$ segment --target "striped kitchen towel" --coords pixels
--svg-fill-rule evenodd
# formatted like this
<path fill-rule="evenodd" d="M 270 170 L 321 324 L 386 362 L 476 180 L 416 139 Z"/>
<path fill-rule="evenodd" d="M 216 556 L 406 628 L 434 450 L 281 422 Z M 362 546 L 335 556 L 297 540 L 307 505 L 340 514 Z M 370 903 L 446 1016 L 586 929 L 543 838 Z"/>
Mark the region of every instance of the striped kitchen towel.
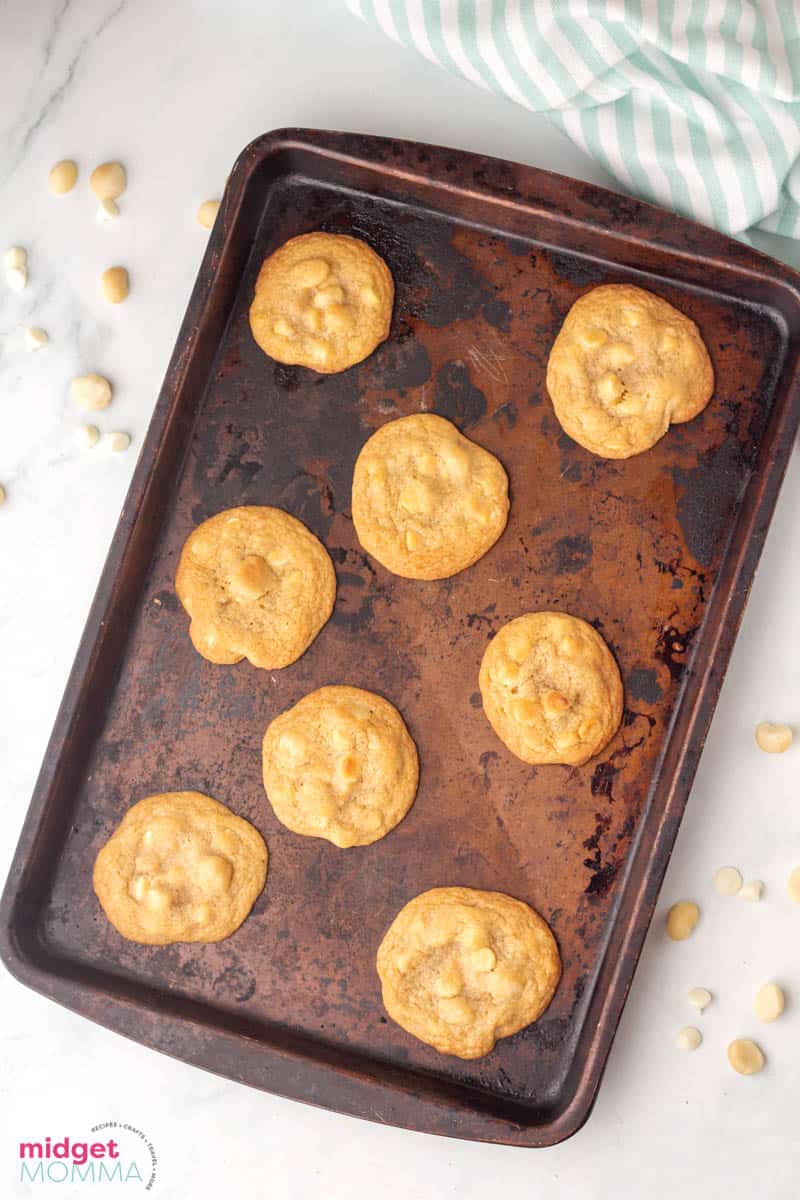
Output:
<path fill-rule="evenodd" d="M 345 0 L 350 10 L 432 61 L 482 87 L 546 115 L 632 193 L 740 236 L 752 227 L 800 238 L 800 0 Z"/>

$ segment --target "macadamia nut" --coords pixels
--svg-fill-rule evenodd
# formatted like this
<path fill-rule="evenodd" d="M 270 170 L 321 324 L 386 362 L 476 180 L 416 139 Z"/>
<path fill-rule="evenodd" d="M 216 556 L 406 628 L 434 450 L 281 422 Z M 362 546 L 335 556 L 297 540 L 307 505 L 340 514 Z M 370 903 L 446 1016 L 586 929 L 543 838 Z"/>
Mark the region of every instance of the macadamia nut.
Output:
<path fill-rule="evenodd" d="M 106 162 L 95 168 L 90 177 L 90 187 L 99 200 L 115 200 L 126 191 L 127 181 L 126 170 L 120 162 Z"/>
<path fill-rule="evenodd" d="M 107 379 L 97 374 L 87 374 L 74 379 L 70 386 L 71 397 L 78 406 L 85 411 L 101 411 L 110 405 L 112 397 L 112 386 Z"/>
<path fill-rule="evenodd" d="M 100 435 L 98 427 L 92 424 L 86 424 L 78 427 L 75 433 L 75 438 L 78 445 L 83 449 L 87 450 L 92 448 L 97 444 Z"/>
<path fill-rule="evenodd" d="M 712 995 L 708 989 L 697 987 L 689 990 L 687 997 L 688 1001 L 693 1007 L 702 1012 L 711 1003 Z"/>
<path fill-rule="evenodd" d="M 126 451 L 129 447 L 131 443 L 131 438 L 129 434 L 119 431 L 115 431 L 108 434 L 108 443 L 112 452 L 119 453 Z"/>
<path fill-rule="evenodd" d="M 4 266 L 7 285 L 12 291 L 22 291 L 28 284 L 27 252 L 24 248 L 17 246 L 12 246 L 4 253 Z"/>
<path fill-rule="evenodd" d="M 744 1075 L 752 1075 L 758 1073 L 763 1069 L 765 1062 L 763 1053 L 757 1044 L 749 1039 L 737 1039 L 730 1043 L 727 1053 L 730 1065 L 738 1073 Z"/>
<path fill-rule="evenodd" d="M 738 894 L 741 890 L 743 881 L 740 872 L 734 867 L 726 866 L 719 869 L 714 876 L 714 885 L 716 890 L 720 895 L 727 896 L 733 896 Z"/>
<path fill-rule="evenodd" d="M 43 347 L 49 341 L 49 337 L 46 331 L 39 327 L 30 327 L 25 332 L 25 346 L 30 351 L 35 351 Z"/>
<path fill-rule="evenodd" d="M 71 160 L 61 160 L 54 165 L 49 172 L 48 183 L 51 192 L 55 195 L 64 195 L 73 189 L 78 177 L 78 169 L 76 163 Z"/>
<path fill-rule="evenodd" d="M 761 1022 L 770 1023 L 774 1021 L 783 1014 L 785 1007 L 785 996 L 781 987 L 773 982 L 762 986 L 756 995 L 754 1007 L 756 1015 Z"/>
<path fill-rule="evenodd" d="M 99 203 L 96 215 L 96 220 L 100 223 L 106 223 L 118 218 L 120 212 L 119 207 L 113 199 L 107 198 L 102 198 Z"/>
<path fill-rule="evenodd" d="M 787 724 L 776 724 L 768 722 L 761 722 L 755 728 L 755 740 L 760 749 L 766 753 L 777 754 L 785 752 L 793 742 L 793 731 Z"/>
<path fill-rule="evenodd" d="M 220 206 L 220 200 L 207 200 L 199 206 L 197 213 L 197 221 L 204 229 L 211 229 L 216 219 Z"/>
<path fill-rule="evenodd" d="M 676 1038 L 676 1045 L 678 1049 L 689 1051 L 695 1050 L 702 1044 L 702 1035 L 699 1029 L 695 1027 L 687 1026 L 680 1030 Z"/>
<path fill-rule="evenodd" d="M 697 905 L 688 901 L 679 901 L 670 908 L 667 917 L 667 933 L 670 938 L 677 941 L 686 940 L 692 933 L 700 917 L 700 911 Z"/>
<path fill-rule="evenodd" d="M 25 268 L 27 267 L 27 253 L 24 248 L 17 246 L 12 246 L 7 249 L 4 255 L 4 266 L 6 270 Z"/>
<path fill-rule="evenodd" d="M 128 270 L 120 266 L 114 266 L 104 271 L 101 277 L 101 290 L 106 301 L 111 304 L 118 304 L 124 301 L 130 293 Z"/>

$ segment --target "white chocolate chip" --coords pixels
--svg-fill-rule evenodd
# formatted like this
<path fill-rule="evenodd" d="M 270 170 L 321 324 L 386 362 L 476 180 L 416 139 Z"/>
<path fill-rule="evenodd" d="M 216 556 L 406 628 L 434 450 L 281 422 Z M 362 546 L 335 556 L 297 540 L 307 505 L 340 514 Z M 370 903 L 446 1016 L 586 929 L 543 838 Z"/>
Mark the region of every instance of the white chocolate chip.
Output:
<path fill-rule="evenodd" d="M 476 949 L 471 956 L 471 961 L 475 970 L 481 972 L 489 972 L 494 970 L 497 961 L 495 953 L 489 946 Z"/>
<path fill-rule="evenodd" d="M 624 342 L 618 342 L 610 344 L 604 353 L 605 360 L 612 368 L 620 368 L 631 364 L 635 358 L 635 353 L 629 344 Z"/>
<path fill-rule="evenodd" d="M 83 411 L 101 411 L 110 405 L 112 397 L 112 386 L 107 379 L 97 374 L 92 373 L 75 378 L 70 385 L 71 398 Z"/>
<path fill-rule="evenodd" d="M 142 901 L 146 892 L 147 882 L 143 875 L 136 875 L 132 881 L 130 887 L 130 893 L 133 898 L 138 901 Z"/>
<path fill-rule="evenodd" d="M 49 337 L 46 331 L 39 327 L 30 327 L 25 332 L 24 338 L 26 348 L 30 351 L 35 351 L 41 348 L 48 343 Z"/>
<path fill-rule="evenodd" d="M 435 994 L 443 998 L 451 998 L 459 995 L 463 989 L 463 980 L 457 966 L 453 962 L 443 968 L 433 981 L 432 987 Z"/>
<path fill-rule="evenodd" d="M 677 941 L 686 940 L 692 933 L 699 919 L 700 913 L 698 906 L 691 901 L 679 901 L 670 908 L 667 917 L 667 933 L 670 938 Z"/>
<path fill-rule="evenodd" d="M 115 200 L 126 190 L 127 178 L 124 166 L 118 162 L 106 162 L 95 168 L 90 177 L 90 187 L 99 200 L 108 199 Z"/>
<path fill-rule="evenodd" d="M 624 389 L 621 381 L 613 372 L 609 372 L 600 377 L 597 383 L 597 392 L 600 399 L 608 402 L 612 402 L 618 399 L 622 394 Z"/>
<path fill-rule="evenodd" d="M 324 286 L 314 294 L 313 301 L 314 306 L 323 309 L 339 304 L 344 300 L 344 291 L 339 285 L 333 284 Z"/>
<path fill-rule="evenodd" d="M 153 912 L 163 912 L 171 906 L 172 898 L 170 892 L 164 887 L 155 884 L 146 888 L 144 894 L 143 901 L 146 908 Z"/>
<path fill-rule="evenodd" d="M 412 960 L 412 954 L 407 951 L 401 951 L 396 954 L 394 961 L 394 964 L 399 974 L 405 974 Z"/>
<path fill-rule="evenodd" d="M 105 198 L 100 200 L 96 214 L 96 219 L 98 223 L 106 223 L 119 217 L 120 211 L 119 207 L 114 199 L 109 198 Z"/>
<path fill-rule="evenodd" d="M 597 327 L 590 327 L 574 335 L 580 346 L 586 351 L 596 350 L 606 342 L 608 336 L 604 330 Z"/>
<path fill-rule="evenodd" d="M 196 879 L 200 886 L 209 891 L 214 892 L 226 891 L 230 886 L 233 876 L 233 864 L 227 859 L 219 855 L 211 854 L 200 858 L 195 865 L 194 874 Z"/>
<path fill-rule="evenodd" d="M 423 481 L 416 481 L 412 479 L 403 487 L 398 497 L 398 505 L 410 514 L 428 514 L 432 511 L 434 498 L 430 488 Z"/>
<path fill-rule="evenodd" d="M 748 1039 L 737 1039 L 730 1043 L 727 1053 L 730 1065 L 738 1073 L 744 1075 L 752 1075 L 761 1071 L 765 1065 L 765 1061 L 763 1053 L 756 1043 Z"/>
<path fill-rule="evenodd" d="M 312 306 L 308 306 L 303 311 L 302 315 L 304 324 L 313 332 L 318 332 L 322 329 L 323 321 L 323 317 L 321 312 Z"/>
<path fill-rule="evenodd" d="M 714 885 L 716 890 L 720 895 L 727 896 L 731 896 L 738 895 L 742 887 L 743 882 L 742 877 L 737 868 L 726 866 L 719 869 L 714 876 Z"/>
<path fill-rule="evenodd" d="M 757 1017 L 762 1023 L 771 1023 L 781 1016 L 785 1008 L 785 996 L 781 987 L 774 982 L 763 985 L 759 990 L 755 999 L 754 1009 Z"/>
<path fill-rule="evenodd" d="M 498 966 L 493 972 L 485 974 L 485 987 L 495 999 L 500 1000 L 508 999 L 517 995 L 522 991 L 522 983 L 518 976 L 509 970 Z"/>
<path fill-rule="evenodd" d="M 702 1012 L 711 1003 L 712 995 L 708 989 L 697 987 L 689 990 L 687 994 L 687 998 L 691 1006 Z"/>
<path fill-rule="evenodd" d="M 21 292 L 27 286 L 28 278 L 28 274 L 27 267 L 13 267 L 6 270 L 6 281 L 10 289 L 17 292 Z"/>
<path fill-rule="evenodd" d="M 327 345 L 319 339 L 309 338 L 307 342 L 307 346 L 309 351 L 315 360 L 325 363 L 330 359 L 330 351 Z"/>
<path fill-rule="evenodd" d="M 4 258 L 4 266 L 6 270 L 27 268 L 27 253 L 24 248 L 17 246 L 12 246 L 5 251 Z"/>
<path fill-rule="evenodd" d="M 752 902 L 757 902 L 762 899 L 764 892 L 764 883 L 758 879 L 744 884 L 738 894 L 740 898 Z"/>
<path fill-rule="evenodd" d="M 199 207 L 196 214 L 198 223 L 205 229 L 211 229 L 216 219 L 220 206 L 220 200 L 209 199 L 203 202 Z"/>
<path fill-rule="evenodd" d="M 108 434 L 107 440 L 111 451 L 115 453 L 120 453 L 126 451 L 129 447 L 131 443 L 131 437 L 127 432 L 115 431 Z"/>
<path fill-rule="evenodd" d="M 792 871 L 789 876 L 787 883 L 787 892 L 791 900 L 796 903 L 800 903 L 800 867 L 796 867 Z"/>
<path fill-rule="evenodd" d="M 124 301 L 129 294 L 130 289 L 128 272 L 124 267 L 114 266 L 104 271 L 101 277 L 101 291 L 106 301 L 111 304 L 118 304 Z"/>
<path fill-rule="evenodd" d="M 51 192 L 55 195 L 64 195 L 73 189 L 78 177 L 78 169 L 76 163 L 71 160 L 61 160 L 52 167 L 48 176 L 48 184 Z"/>
<path fill-rule="evenodd" d="M 527 697 L 518 697 L 511 702 L 509 706 L 511 715 L 514 721 L 526 725 L 533 724 L 538 714 L 539 707 L 535 701 Z"/>
<path fill-rule="evenodd" d="M 77 442 L 80 447 L 87 450 L 92 448 L 97 444 L 100 435 L 97 426 L 90 424 L 85 424 L 78 427 L 75 432 L 75 437 Z"/>
<path fill-rule="evenodd" d="M 310 258 L 299 261 L 289 269 L 288 276 L 292 283 L 299 287 L 306 288 L 316 288 L 326 280 L 330 274 L 330 266 L 326 260 L 319 258 Z"/>
<path fill-rule="evenodd" d="M 760 722 L 755 729 L 755 740 L 760 749 L 766 753 L 777 754 L 785 752 L 793 742 L 793 733 L 791 727 L 785 724 L 778 724 L 767 722 Z"/>
<path fill-rule="evenodd" d="M 689 1051 L 696 1050 L 702 1042 L 702 1035 L 699 1029 L 691 1026 L 687 1026 L 680 1030 L 676 1038 L 676 1045 L 678 1049 Z"/>
<path fill-rule="evenodd" d="M 308 756 L 308 743 L 300 734 L 292 732 L 286 732 L 279 739 L 277 748 L 283 761 L 292 768 L 302 764 Z"/>
<path fill-rule="evenodd" d="M 438 1002 L 439 1013 L 446 1022 L 453 1024 L 467 1024 L 473 1017 L 473 1010 L 462 996 L 442 998 Z"/>

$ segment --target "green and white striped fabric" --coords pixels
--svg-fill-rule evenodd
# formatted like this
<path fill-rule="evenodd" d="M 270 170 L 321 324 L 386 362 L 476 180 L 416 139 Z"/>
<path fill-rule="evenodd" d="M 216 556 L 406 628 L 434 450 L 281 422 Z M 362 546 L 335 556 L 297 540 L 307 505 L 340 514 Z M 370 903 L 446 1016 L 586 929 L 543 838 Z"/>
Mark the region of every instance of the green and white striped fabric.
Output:
<path fill-rule="evenodd" d="M 742 235 L 752 226 L 788 236 L 800 236 L 800 0 L 345 0 L 350 10 L 442 67 L 548 117 L 582 148 L 604 165 L 626 190 L 729 232 Z"/>

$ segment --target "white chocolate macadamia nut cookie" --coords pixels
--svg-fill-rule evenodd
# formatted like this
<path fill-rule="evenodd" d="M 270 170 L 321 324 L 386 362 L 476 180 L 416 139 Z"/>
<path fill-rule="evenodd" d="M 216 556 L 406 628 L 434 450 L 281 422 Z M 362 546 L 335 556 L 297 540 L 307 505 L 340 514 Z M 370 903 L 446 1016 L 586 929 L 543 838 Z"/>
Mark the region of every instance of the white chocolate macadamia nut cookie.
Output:
<path fill-rule="evenodd" d="M 471 1060 L 489 1054 L 498 1038 L 510 1036 L 539 1018 L 551 1001 L 561 975 L 561 962 L 556 942 L 546 922 L 531 907 L 504 894 L 457 887 L 441 887 L 422 893 L 405 905 L 393 921 L 378 950 L 377 965 L 386 1011 L 404 1030 L 443 1053 Z"/>
<path fill-rule="evenodd" d="M 418 758 L 416 748 L 398 711 L 389 702 L 374 693 L 347 686 L 328 686 L 313 692 L 270 722 L 263 742 L 263 775 L 266 792 L 279 821 L 298 834 L 325 838 L 340 847 L 370 844 L 384 836 L 402 820 L 414 801 L 418 780 Z"/>
<path fill-rule="evenodd" d="M 226 510 L 206 520 L 193 531 L 183 547 L 176 577 L 176 593 L 191 619 L 190 636 L 195 649 L 210 662 L 230 665 L 246 658 L 257 668 L 276 669 L 288 666 L 303 654 L 332 614 L 337 583 L 331 559 L 320 541 L 298 520 L 282 510 L 270 507 L 245 506 Z"/>
<path fill-rule="evenodd" d="M 623 712 L 623 690 L 618 666 L 600 634 L 585 620 L 560 612 L 537 612 L 520 616 L 501 628 L 484 653 L 478 678 L 485 714 L 500 739 L 517 757 L 528 763 L 582 765 L 601 751 L 617 731 Z"/>
<path fill-rule="evenodd" d="M 509 508 L 508 481 L 504 468 L 492 454 L 460 433 L 450 421 L 428 413 L 399 418 L 382 426 L 365 442 L 355 465 L 352 494 L 352 516 L 361 545 L 388 570 L 406 578 L 430 580 L 452 576 L 476 562 L 494 545 L 506 526 Z"/>
<path fill-rule="evenodd" d="M 585 448 L 605 458 L 623 459 L 650 449 L 666 432 L 670 424 L 690 421 L 706 407 L 714 390 L 714 373 L 707 349 L 694 322 L 662 298 L 632 285 L 612 284 L 593 288 L 573 304 L 554 343 L 548 360 L 546 383 L 558 419 L 567 434 Z"/>
<path fill-rule="evenodd" d="M 302 365 L 323 373 L 338 373 L 365 359 L 389 334 L 395 287 L 387 264 L 364 241 L 344 235 L 315 232 L 290 239 L 264 261 L 259 274 L 250 311 L 250 325 L 255 340 L 264 352 L 281 363 Z"/>
<path fill-rule="evenodd" d="M 265 885 L 268 854 L 263 838 L 249 822 L 235 815 L 224 804 L 197 792 L 174 792 L 147 797 L 132 806 L 95 860 L 93 886 L 106 916 L 124 938 L 140 943 L 162 945 L 177 942 L 215 942 L 230 936 L 242 923 Z"/>

